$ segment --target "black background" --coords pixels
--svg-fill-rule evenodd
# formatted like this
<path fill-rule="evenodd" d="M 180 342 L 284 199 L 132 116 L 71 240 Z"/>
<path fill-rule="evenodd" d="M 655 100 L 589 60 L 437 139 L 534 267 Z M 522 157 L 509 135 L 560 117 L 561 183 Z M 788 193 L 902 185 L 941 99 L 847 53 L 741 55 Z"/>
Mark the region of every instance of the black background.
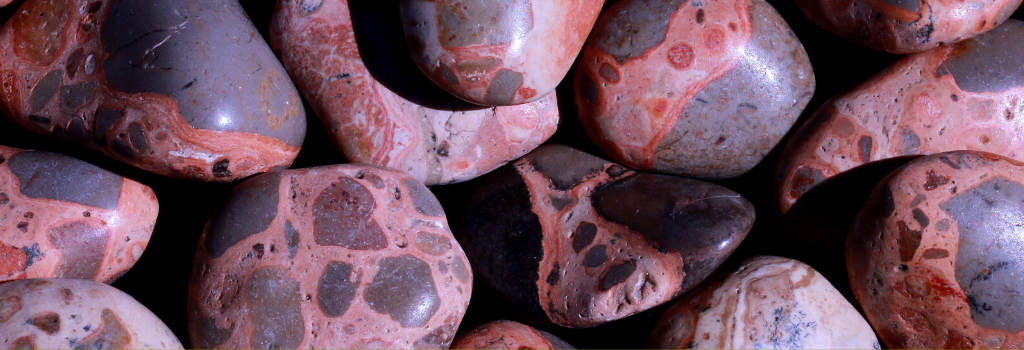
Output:
<path fill-rule="evenodd" d="M 152 187 L 158 196 L 161 208 L 155 231 L 147 249 L 138 263 L 113 285 L 131 295 L 161 318 L 175 333 L 187 348 L 186 307 L 187 289 L 193 254 L 205 222 L 233 184 L 213 184 L 177 181 L 154 175 L 117 162 L 78 146 L 37 135 L 4 118 L 0 118 L 0 144 L 19 148 L 55 151 L 76 157 L 137 180 Z M 801 40 L 813 65 L 817 82 L 816 92 L 797 126 L 827 99 L 854 87 L 896 60 L 899 56 L 874 51 L 828 34 L 808 21 L 790 0 L 768 0 L 782 15 Z M 715 182 L 739 192 L 756 206 L 757 218 L 753 230 L 729 260 L 728 265 L 755 255 L 776 255 L 800 259 L 820 270 L 840 272 L 824 274 L 845 293 L 849 293 L 840 259 L 834 256 L 823 258 L 793 240 L 780 222 L 778 209 L 770 191 L 773 171 L 782 147 L 788 140 L 788 136 L 754 170 L 738 178 Z M 643 348 L 655 323 L 667 304 L 628 318 L 589 329 L 547 329 L 576 346 L 582 348 Z M 566 144 L 608 159 L 585 135 L 578 122 L 572 100 L 571 79 L 566 78 L 558 89 L 562 119 L 559 129 L 549 142 Z M 305 144 L 292 168 L 298 168 L 343 163 L 344 159 L 334 150 L 322 125 L 307 104 L 306 109 L 309 127 Z M 477 280 L 472 300 L 460 330 L 465 330 L 487 321 L 499 319 L 517 319 L 513 309 Z M 430 188 L 445 207 L 450 223 L 457 229 L 468 198 L 479 183 L 478 179 L 464 183 Z M 274 5 L 274 0 L 241 0 L 242 5 L 266 39 Z M 0 23 L 5 23 L 17 8 L 0 9 Z M 1024 11 L 1019 11 L 1012 17 L 1021 18 Z M 354 0 L 359 1 L 397 1 L 393 0 Z M 845 198 L 833 198 L 837 202 L 844 202 Z"/>

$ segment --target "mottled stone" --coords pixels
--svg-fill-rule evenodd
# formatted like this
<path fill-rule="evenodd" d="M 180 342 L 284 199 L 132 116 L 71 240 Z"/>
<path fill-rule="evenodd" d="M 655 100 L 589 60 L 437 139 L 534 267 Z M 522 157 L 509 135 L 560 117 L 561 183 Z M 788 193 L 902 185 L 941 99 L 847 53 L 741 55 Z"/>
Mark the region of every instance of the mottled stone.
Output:
<path fill-rule="evenodd" d="M 814 74 L 803 46 L 776 10 L 763 0 L 696 1 L 662 0 L 654 1 L 626 0 L 613 4 L 599 20 L 583 51 L 575 83 L 577 104 L 581 123 L 592 140 L 614 159 L 632 168 L 710 179 L 732 178 L 747 172 L 760 162 L 791 128 L 809 101 L 815 89 Z"/>
<path fill-rule="evenodd" d="M 934 154 L 916 159 L 883 179 L 857 217 L 847 239 L 846 259 L 854 294 L 881 338 L 890 348 L 1021 348 L 1024 344 L 1024 297 L 1019 292 L 1024 286 L 1024 164 L 1011 158 L 969 150 Z M 949 180 L 937 185 L 931 182 L 936 176 Z M 882 193 L 886 187 L 891 193 L 891 200 Z M 887 210 L 889 200 L 895 209 Z M 928 225 L 932 222 L 949 223 Z"/>
<path fill-rule="evenodd" d="M 56 153 L 24 150 L 0 146 L 0 281 L 30 278 L 48 278 L 52 277 L 84 279 L 110 283 L 126 272 L 138 261 L 149 242 L 157 218 L 159 206 L 154 192 L 149 187 L 80 160 Z"/>
<path fill-rule="evenodd" d="M 311 348 L 316 349 L 377 348 L 447 348 L 469 304 L 473 282 L 466 255 L 451 233 L 443 209 L 423 205 L 438 202 L 426 187 L 404 172 L 369 165 L 338 165 L 278 171 L 259 175 L 238 185 L 228 196 L 225 207 L 210 219 L 199 245 L 189 287 L 188 315 L 191 344 L 204 348 Z M 421 188 L 414 196 L 412 188 Z"/>
<path fill-rule="evenodd" d="M 869 324 L 832 284 L 811 267 L 799 261 L 780 257 L 760 256 L 745 261 L 738 269 L 718 273 L 682 297 L 663 314 L 652 333 L 649 345 L 653 348 L 667 349 L 880 349 L 879 343 Z"/>
<path fill-rule="evenodd" d="M 306 128 L 304 110 L 297 90 L 236 0 L 159 0 L 140 2 L 120 0 L 27 0 L 10 21 L 0 29 L 0 86 L 0 110 L 29 130 L 83 145 L 141 169 L 169 177 L 207 181 L 232 181 L 292 163 L 303 142 Z"/>
<path fill-rule="evenodd" d="M 537 349 L 541 350 L 558 349 L 576 349 L 572 345 L 549 333 L 518 322 L 506 320 L 499 320 L 485 323 L 457 336 L 451 345 L 451 349 L 505 349 L 509 350 L 526 349 Z"/>
<path fill-rule="evenodd" d="M 105 284 L 88 280 L 43 278 L 13 281 L 0 284 L 0 348 L 13 349 L 182 349 L 182 345 L 172 332 L 160 319 L 144 306 L 127 294 Z M 16 308 L 6 308 L 7 304 L 16 304 Z"/>
<path fill-rule="evenodd" d="M 508 0 L 490 1 L 468 0 L 400 0 L 401 20 L 413 58 L 420 70 L 441 87 L 462 99 L 478 105 L 503 106 L 522 104 L 537 100 L 551 93 L 567 73 L 579 53 L 601 10 L 604 0 Z"/>
<path fill-rule="evenodd" d="M 754 207 L 737 193 L 710 183 L 673 176 L 637 173 L 566 146 L 546 145 L 489 176 L 470 200 L 460 237 L 479 276 L 501 293 L 530 320 L 574 328 L 589 327 L 629 316 L 660 304 L 689 290 L 706 277 L 732 253 L 753 226 Z M 573 204 L 558 208 L 543 199 L 553 195 L 575 197 Z M 559 179 L 573 179 L 567 187 L 555 186 Z M 545 164 L 561 164 L 560 168 L 544 168 Z M 590 169 L 590 174 L 580 173 L 579 168 Z M 579 161 L 557 163 L 565 158 Z"/>
<path fill-rule="evenodd" d="M 446 184 L 475 178 L 522 156 L 552 136 L 560 122 L 556 95 L 538 96 L 537 101 L 515 106 L 487 108 L 466 103 L 436 86 L 416 67 L 409 55 L 400 21 L 397 1 L 330 1 L 321 3 L 312 11 L 308 11 L 307 1 L 281 1 L 276 8 L 271 28 L 271 44 L 280 54 L 284 65 L 324 125 L 338 150 L 351 162 L 380 165 L 408 172 L 427 185 Z M 473 66 L 477 69 L 490 65 L 481 60 Z"/>
<path fill-rule="evenodd" d="M 832 0 L 828 1 L 812 0 L 796 0 L 797 5 L 811 21 L 833 34 L 876 50 L 899 54 L 904 54 L 924 51 L 943 45 L 948 45 L 987 32 L 1007 20 L 1021 4 L 1021 0 L 1000 0 L 971 2 L 948 0 Z"/>

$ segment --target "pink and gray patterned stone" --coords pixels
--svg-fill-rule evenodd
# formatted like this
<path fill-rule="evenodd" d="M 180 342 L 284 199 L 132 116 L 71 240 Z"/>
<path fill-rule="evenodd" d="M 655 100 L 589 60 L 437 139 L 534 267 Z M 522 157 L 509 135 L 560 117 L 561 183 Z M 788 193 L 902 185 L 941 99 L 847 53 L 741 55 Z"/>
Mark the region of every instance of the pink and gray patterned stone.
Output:
<path fill-rule="evenodd" d="M 476 327 L 457 336 L 451 345 L 451 349 L 504 349 L 508 350 L 529 349 L 547 350 L 554 349 L 574 349 L 576 348 L 550 333 L 517 322 L 506 320 L 499 320 L 486 323 Z"/>
<path fill-rule="evenodd" d="M 524 155 L 554 134 L 559 122 L 559 114 L 555 93 L 522 105 L 488 108 L 469 104 L 440 89 L 422 74 L 409 57 L 398 13 L 398 1 L 280 1 L 276 7 L 271 33 L 272 46 L 279 52 L 284 64 L 320 118 L 339 151 L 351 162 L 380 165 L 405 171 L 428 185 L 453 183 L 475 178 Z"/>
<path fill-rule="evenodd" d="M 753 206 L 739 194 L 714 184 L 673 176 L 639 173 L 566 146 L 546 145 L 488 176 L 471 199 L 459 238 L 466 248 L 478 275 L 522 311 L 531 322 L 577 328 L 589 327 L 630 316 L 660 304 L 689 290 L 715 270 L 736 248 L 752 227 L 755 215 Z"/>
<path fill-rule="evenodd" d="M 920 157 L 892 173 L 877 186 L 850 231 L 847 241 L 846 260 L 854 295 L 882 340 L 891 348 L 950 348 L 1021 349 L 1024 344 L 1024 260 L 1024 163 L 995 154 L 972 151 L 955 151 Z"/>
<path fill-rule="evenodd" d="M 110 283 L 128 271 L 139 259 L 149 243 L 157 218 L 159 206 L 154 191 L 147 186 L 74 158 L 50 152 L 30 151 L 0 146 L 0 281 L 52 277 L 84 279 Z"/>
<path fill-rule="evenodd" d="M 589 136 L 612 158 L 634 169 L 713 179 L 736 177 L 750 170 L 768 154 L 795 123 L 815 90 L 814 73 L 801 43 L 776 10 L 763 0 L 694 1 L 676 0 L 623 0 L 612 5 L 600 19 L 583 52 L 575 83 L 575 97 L 581 123 Z"/>
<path fill-rule="evenodd" d="M 420 69 L 438 85 L 456 96 L 478 105 L 501 106 L 526 103 L 542 98 L 552 92 L 565 76 L 578 55 L 602 8 L 605 0 L 503 0 L 491 1 L 469 0 L 400 0 L 402 22 L 413 58 Z"/>
<path fill-rule="evenodd" d="M 431 192 L 421 183 L 405 173 L 376 166 L 338 165 L 267 173 L 243 182 L 230 193 L 221 210 L 209 222 L 200 240 L 189 290 L 188 315 L 191 344 L 199 348 L 329 348 L 448 348 L 466 310 L 472 291 L 472 273 L 464 252 L 451 234 L 443 209 Z"/>

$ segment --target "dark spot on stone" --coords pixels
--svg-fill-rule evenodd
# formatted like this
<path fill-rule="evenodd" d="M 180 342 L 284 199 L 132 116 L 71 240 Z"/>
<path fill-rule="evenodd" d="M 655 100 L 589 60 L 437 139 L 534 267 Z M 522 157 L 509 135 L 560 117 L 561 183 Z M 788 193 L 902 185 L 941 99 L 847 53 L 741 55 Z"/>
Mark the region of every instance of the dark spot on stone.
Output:
<path fill-rule="evenodd" d="M 33 111 L 38 111 L 46 107 L 46 106 L 57 94 L 61 85 L 63 75 L 63 71 L 59 70 L 52 70 L 46 74 L 34 88 L 29 98 L 29 104 Z"/>
<path fill-rule="evenodd" d="M 74 78 L 81 64 L 85 57 L 85 53 L 84 48 L 78 48 L 69 55 L 67 60 L 65 64 L 65 69 L 70 80 Z"/>
<path fill-rule="evenodd" d="M 908 262 L 912 260 L 921 243 L 922 235 L 922 230 L 911 230 L 903 220 L 897 222 L 898 228 L 898 242 L 901 262 Z"/>
<path fill-rule="evenodd" d="M 587 177 L 596 174 L 601 171 L 608 162 L 604 160 L 572 148 L 560 145 L 545 145 L 524 156 L 533 166 L 535 170 L 551 180 L 555 188 L 563 191 L 573 188 Z"/>
<path fill-rule="evenodd" d="M 265 266 L 257 268 L 245 285 L 245 292 L 246 310 L 253 329 L 249 345 L 252 349 L 296 349 L 304 337 L 305 329 L 300 302 L 300 296 L 299 283 L 292 279 L 282 267 Z"/>
<path fill-rule="evenodd" d="M 922 229 L 926 228 L 929 224 L 929 219 L 925 213 L 919 208 L 913 208 L 912 214 L 914 218 L 920 225 Z"/>
<path fill-rule="evenodd" d="M 229 169 L 230 159 L 225 158 L 218 161 L 214 164 L 212 168 L 212 172 L 214 176 L 223 178 L 224 177 L 228 177 L 232 175 Z"/>
<path fill-rule="evenodd" d="M 11 349 L 36 349 L 35 340 L 35 335 L 30 334 L 30 335 L 23 336 L 15 339 L 11 346 Z"/>
<path fill-rule="evenodd" d="M 32 317 L 29 323 L 48 335 L 52 335 L 56 333 L 60 330 L 61 324 L 60 316 L 56 313 L 52 312 L 43 312 L 45 313 L 38 314 Z"/>
<path fill-rule="evenodd" d="M 791 181 L 789 188 L 791 189 L 789 195 L 792 198 L 798 198 L 820 183 L 824 181 L 825 178 L 821 170 L 815 168 L 800 166 L 795 173 Z"/>
<path fill-rule="evenodd" d="M 916 207 L 928 198 L 925 195 L 921 194 L 917 194 L 914 200 L 911 202 L 910 207 Z"/>
<path fill-rule="evenodd" d="M 216 325 L 216 320 L 209 317 L 202 316 L 191 320 L 196 324 L 197 331 L 192 333 L 192 337 L 196 342 L 195 347 L 203 349 L 212 349 L 228 341 L 233 333 L 233 328 L 221 328 Z"/>
<path fill-rule="evenodd" d="M 19 230 L 23 232 L 26 232 L 28 227 L 28 223 L 26 222 L 19 222 L 16 227 Z"/>
<path fill-rule="evenodd" d="M 60 96 L 59 98 L 61 111 L 65 113 L 72 114 L 76 113 L 81 108 L 93 100 L 95 90 L 98 84 L 94 82 L 90 82 L 88 83 L 65 86 L 60 89 Z"/>
<path fill-rule="evenodd" d="M 621 166 L 617 164 L 612 164 L 607 168 L 606 172 L 612 177 L 618 177 L 628 172 L 629 170 L 628 168 Z"/>
<path fill-rule="evenodd" d="M 901 140 L 899 148 L 900 154 L 904 156 L 917 154 L 920 146 L 920 140 L 917 134 L 913 132 L 910 128 L 903 128 L 900 132 L 900 136 Z"/>
<path fill-rule="evenodd" d="M 446 65 L 442 64 L 434 71 L 437 78 L 448 86 L 453 87 L 459 86 L 459 81 L 458 77 L 451 68 Z"/>
<path fill-rule="evenodd" d="M 436 151 L 439 156 L 446 157 L 449 155 L 449 150 L 450 144 L 446 141 L 442 141 L 438 146 Z"/>
<path fill-rule="evenodd" d="M 549 273 L 546 279 L 547 285 L 554 286 L 558 284 L 560 277 L 560 265 L 557 263 L 555 263 L 552 269 Z"/>
<path fill-rule="evenodd" d="M 531 0 L 510 0 L 497 3 L 451 0 L 444 0 L 439 3 L 438 26 L 438 41 L 446 48 L 468 47 L 478 45 L 503 45 L 512 43 L 515 39 L 524 38 L 533 27 L 533 17 Z"/>
<path fill-rule="evenodd" d="M 141 125 L 137 123 L 133 123 L 129 125 L 129 139 L 133 147 L 136 150 L 140 152 L 144 152 L 148 151 L 149 147 L 144 131 Z M 214 174 L 219 176 L 216 169 L 218 165 L 214 165 Z"/>
<path fill-rule="evenodd" d="M 872 147 L 872 143 L 873 139 L 869 136 L 863 136 L 859 139 L 858 146 L 859 144 L 860 156 L 861 160 L 864 164 L 870 162 L 871 156 Z"/>
<path fill-rule="evenodd" d="M 501 69 L 496 73 L 495 77 L 491 80 L 483 100 L 490 105 L 509 105 L 514 102 L 516 93 L 523 83 L 523 74 L 518 72 L 507 69 Z"/>
<path fill-rule="evenodd" d="M 378 270 L 371 283 L 367 285 L 364 291 L 364 298 L 370 308 L 376 312 L 387 315 L 393 320 L 407 328 L 424 326 L 436 312 L 440 306 L 441 301 L 437 293 L 429 264 L 409 255 L 396 256 L 381 259 Z"/>
<path fill-rule="evenodd" d="M 627 280 L 633 273 L 636 269 L 636 262 L 633 260 L 620 263 L 611 267 L 608 271 L 602 278 L 599 287 L 600 292 L 606 291 Z"/>
<path fill-rule="evenodd" d="M 444 216 L 444 209 L 430 190 L 420 182 L 414 179 L 406 178 L 400 182 L 406 187 L 416 209 L 420 213 L 424 215 L 436 217 Z"/>
<path fill-rule="evenodd" d="M 100 145 L 104 145 L 106 142 L 106 134 L 116 122 L 126 114 L 124 110 L 114 108 L 104 107 L 98 109 L 95 116 L 95 125 L 93 131 L 93 137 Z"/>
<path fill-rule="evenodd" d="M 319 280 L 317 288 L 317 302 L 321 310 L 329 317 L 339 317 L 345 314 L 355 296 L 360 283 L 360 278 L 357 276 L 353 279 L 349 277 L 353 275 L 353 266 L 347 263 L 338 261 L 332 261 L 327 264 Z"/>
<path fill-rule="evenodd" d="M 44 117 L 36 115 L 29 115 L 28 118 L 31 121 L 39 124 L 48 125 L 51 123 L 51 119 L 47 117 Z"/>
<path fill-rule="evenodd" d="M 578 203 L 575 197 L 570 196 L 566 196 L 555 194 L 551 194 L 548 198 L 553 208 L 560 211 L 571 205 Z"/>
<path fill-rule="evenodd" d="M 341 177 L 321 193 L 314 203 L 313 210 L 314 220 L 314 237 L 317 244 L 324 245 L 339 246 L 355 250 L 377 250 L 384 249 L 389 241 L 380 226 L 373 218 L 373 213 L 375 209 L 375 201 L 371 192 L 358 182 L 348 177 Z"/>
<path fill-rule="evenodd" d="M 365 180 L 370 182 L 375 188 L 380 189 L 384 188 L 385 186 L 383 179 L 375 174 L 371 173 L 366 173 L 365 172 L 364 177 Z"/>
<path fill-rule="evenodd" d="M 30 246 L 25 246 L 21 248 L 21 249 L 26 256 L 26 267 L 29 267 L 33 265 L 35 261 L 42 259 L 46 255 L 39 249 L 39 243 L 35 242 Z"/>
<path fill-rule="evenodd" d="M 596 268 L 604 264 L 608 259 L 607 250 L 607 246 L 603 245 L 597 245 L 590 249 L 586 254 L 584 258 L 583 265 L 589 268 Z"/>
<path fill-rule="evenodd" d="M 698 9 L 696 16 L 696 21 L 698 24 L 702 24 L 704 21 L 705 17 L 705 13 L 703 9 Z"/>
<path fill-rule="evenodd" d="M 943 249 L 932 248 L 926 250 L 922 255 L 922 259 L 941 259 L 949 257 L 949 252 L 947 250 Z"/>
<path fill-rule="evenodd" d="M 99 328 L 99 332 L 93 334 L 81 340 L 75 345 L 75 349 L 126 349 L 132 341 L 132 334 L 125 326 L 117 315 L 109 309 L 103 309 L 101 316 L 101 324 Z"/>
<path fill-rule="evenodd" d="M 253 246 L 253 251 L 255 252 L 257 259 L 262 259 L 265 253 L 265 247 L 262 243 L 258 243 Z"/>
<path fill-rule="evenodd" d="M 224 254 L 229 248 L 251 236 L 266 230 L 277 215 L 279 200 L 280 172 L 270 172 L 252 178 L 238 185 L 227 195 L 226 200 L 213 219 L 208 234 L 205 239 L 205 247 L 214 259 L 218 258 Z"/>
<path fill-rule="evenodd" d="M 582 220 L 573 233 L 573 248 L 576 253 L 578 253 L 591 244 L 596 236 L 597 228 L 595 224 Z"/>
<path fill-rule="evenodd" d="M 287 243 L 289 254 L 288 252 L 289 259 L 294 258 L 297 253 L 298 247 L 300 242 L 300 238 L 299 234 L 290 221 L 286 221 L 285 226 L 285 236 Z"/>
<path fill-rule="evenodd" d="M 951 97 L 952 101 L 957 102 L 959 98 L 958 97 L 956 94 L 952 94 Z"/>
<path fill-rule="evenodd" d="M 675 68 L 679 70 L 685 70 L 691 66 L 695 59 L 695 55 L 692 47 L 685 43 L 678 43 L 670 48 L 667 53 L 667 58 L 670 64 Z M 756 111 L 756 106 L 752 109 Z"/>
<path fill-rule="evenodd" d="M 928 170 L 926 174 L 926 181 L 923 187 L 926 190 L 933 190 L 940 186 L 947 184 L 950 180 L 949 176 L 944 175 L 936 173 L 934 170 Z"/>
<path fill-rule="evenodd" d="M 581 71 L 579 74 L 579 84 L 580 96 L 583 96 L 584 101 L 592 105 L 596 105 L 600 99 L 600 90 L 591 77 L 586 73 Z"/>
<path fill-rule="evenodd" d="M 49 238 L 53 245 L 61 251 L 61 260 L 55 277 L 66 278 L 84 279 L 91 280 L 95 278 L 98 273 L 107 249 L 107 245 L 110 235 L 109 230 L 91 227 L 87 221 L 73 221 L 57 227 L 50 229 Z"/>
<path fill-rule="evenodd" d="M 620 79 L 618 72 L 612 66 L 607 63 L 603 63 L 600 67 L 599 74 L 608 81 L 612 83 L 617 83 Z"/>
<path fill-rule="evenodd" d="M 98 1 L 90 4 L 88 8 L 88 12 L 90 13 L 94 13 L 98 12 L 101 8 L 102 6 L 102 2 Z"/>
<path fill-rule="evenodd" d="M 422 251 L 428 254 L 438 256 L 447 252 L 453 247 L 449 239 L 443 235 L 424 231 L 421 231 L 416 234 L 414 241 L 414 245 Z"/>
<path fill-rule="evenodd" d="M 597 48 L 612 56 L 621 64 L 632 58 L 639 57 L 649 50 L 664 42 L 671 17 L 687 0 L 659 0 L 653 3 L 641 0 L 627 0 L 616 3 L 600 18 L 591 35 Z"/>
<path fill-rule="evenodd" d="M 947 157 L 946 156 L 942 156 L 938 159 L 942 162 L 954 169 L 958 170 L 962 169 L 960 165 L 952 161 Z"/>

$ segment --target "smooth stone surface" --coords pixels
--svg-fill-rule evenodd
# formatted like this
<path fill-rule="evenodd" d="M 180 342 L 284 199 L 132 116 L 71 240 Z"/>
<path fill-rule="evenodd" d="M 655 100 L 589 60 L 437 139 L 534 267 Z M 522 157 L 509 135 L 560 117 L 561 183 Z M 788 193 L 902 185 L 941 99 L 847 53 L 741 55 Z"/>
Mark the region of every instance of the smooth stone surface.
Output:
<path fill-rule="evenodd" d="M 601 18 L 583 51 L 575 82 L 575 98 L 581 122 L 590 138 L 614 159 L 632 168 L 709 179 L 732 178 L 747 172 L 763 159 L 795 123 L 815 90 L 814 73 L 802 45 L 783 19 L 772 6 L 761 0 L 700 1 L 662 0 L 654 1 L 626 0 L 615 3 Z"/>
<path fill-rule="evenodd" d="M 811 267 L 801 262 L 786 258 L 767 256 L 760 256 L 745 260 L 738 269 L 719 272 L 682 297 L 663 314 L 651 336 L 651 348 L 670 349 L 880 349 L 879 343 L 869 324 L 832 284 Z"/>
<path fill-rule="evenodd" d="M 505 0 L 491 1 L 469 0 L 400 0 L 402 23 L 413 59 L 422 71 L 442 88 L 471 103 L 489 106 L 515 105 L 537 100 L 552 92 L 565 76 L 578 55 L 602 8 L 605 0 Z"/>
<path fill-rule="evenodd" d="M 197 348 L 314 348 L 335 349 L 360 348 L 448 348 L 470 301 L 473 276 L 464 252 L 451 234 L 443 209 L 428 189 L 409 175 L 390 169 L 364 165 L 338 165 L 265 173 L 239 184 L 229 195 L 221 210 L 211 218 L 200 240 L 189 288 L 188 314 L 190 343 Z"/>
<path fill-rule="evenodd" d="M 350 162 L 372 164 L 403 170 L 428 185 L 453 183 L 475 178 L 524 155 L 554 134 L 560 119 L 555 93 L 523 105 L 489 108 L 471 105 L 440 89 L 422 74 L 409 57 L 398 13 L 398 2 L 329 1 L 312 8 L 306 1 L 278 2 L 271 30 L 272 46 L 279 51 L 285 65 L 327 129 L 336 147 Z"/>
<path fill-rule="evenodd" d="M 1022 0 L 968 1 L 944 0 L 796 0 L 797 5 L 810 20 L 827 31 L 856 43 L 862 44 L 876 50 L 899 54 L 904 54 L 924 51 L 943 45 L 948 45 L 987 32 L 1007 20 L 1020 5 Z"/>
<path fill-rule="evenodd" d="M 521 323 L 507 320 L 490 321 L 458 335 L 451 345 L 451 349 L 505 349 L 509 350 L 528 349 L 546 350 L 551 349 L 574 349 L 576 348 L 548 332 L 542 331 Z"/>
<path fill-rule="evenodd" d="M 0 146 L 0 281 L 52 277 L 84 279 L 110 283 L 124 274 L 138 261 L 149 242 L 156 223 L 159 207 L 155 193 L 149 187 L 74 158 L 55 153 L 24 150 Z"/>
<path fill-rule="evenodd" d="M 1018 349 L 1024 347 L 1024 297 L 1020 292 L 1024 285 L 1024 164 L 995 154 L 969 151 L 956 151 L 931 155 L 914 160 L 885 178 L 875 189 L 850 231 L 847 242 L 846 260 L 855 297 L 883 341 L 891 348 L 995 348 Z"/>
<path fill-rule="evenodd" d="M 671 176 L 637 173 L 621 166 L 562 145 L 545 145 L 489 176 L 470 200 L 459 237 L 480 277 L 517 307 L 532 322 L 576 328 L 590 327 L 629 316 L 658 305 L 689 290 L 706 277 L 732 253 L 752 227 L 755 215 L 753 206 L 740 195 L 723 187 L 700 181 Z"/>
<path fill-rule="evenodd" d="M 161 0 L 140 2 L 121 0 L 85 1 L 27 0 L 0 33 L 0 110 L 29 130 L 77 143 L 144 170 L 176 178 L 209 181 L 231 181 L 292 163 L 303 142 L 306 128 L 303 104 L 288 76 L 236 0 Z"/>
<path fill-rule="evenodd" d="M 147 308 L 120 290 L 98 282 L 72 279 L 47 279 L 14 280 L 0 284 L 0 348 L 9 349 L 183 349 L 182 345 L 167 326 Z"/>

